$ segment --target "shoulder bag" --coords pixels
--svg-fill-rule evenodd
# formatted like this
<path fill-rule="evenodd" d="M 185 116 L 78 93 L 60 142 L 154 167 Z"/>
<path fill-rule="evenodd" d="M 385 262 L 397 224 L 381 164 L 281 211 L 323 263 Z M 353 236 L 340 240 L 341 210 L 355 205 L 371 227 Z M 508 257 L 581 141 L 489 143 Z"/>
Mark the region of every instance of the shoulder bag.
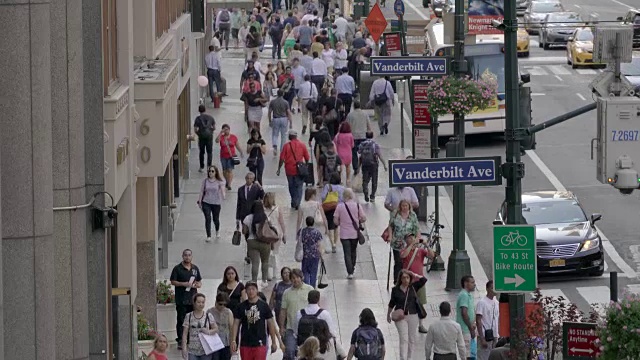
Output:
<path fill-rule="evenodd" d="M 312 95 L 313 85 L 314 87 L 313 83 L 310 82 L 309 84 L 310 89 L 309 94 L 310 97 L 305 107 L 306 107 L 307 110 L 313 113 L 314 113 L 317 111 L 318 105 L 317 100 L 313 99 Z"/>
<path fill-rule="evenodd" d="M 382 106 L 383 105 L 387 102 L 388 98 L 386 93 L 386 89 L 388 85 L 388 81 L 385 81 L 385 87 L 383 93 L 380 94 L 376 94 L 374 97 L 374 104 L 378 106 Z"/>
<path fill-rule="evenodd" d="M 362 225 L 358 222 L 356 222 L 350 211 L 347 203 L 342 203 L 345 207 L 352 222 L 354 229 L 356 229 L 358 242 L 361 246 L 362 245 L 364 244 L 366 240 L 362 231 L 363 230 Z M 358 214 L 359 216 L 359 204 L 357 204 Z"/>
<path fill-rule="evenodd" d="M 227 148 L 228 151 L 231 156 L 234 165 L 238 165 L 240 164 L 240 160 L 238 156 L 239 155 L 233 155 L 228 140 L 228 136 L 224 138 L 224 143 Z"/>
<path fill-rule="evenodd" d="M 408 289 L 406 294 L 405 296 L 405 300 L 403 308 L 393 310 L 391 314 L 391 320 L 395 322 L 403 320 L 405 317 L 405 312 L 407 304 L 409 289 Z"/>
<path fill-rule="evenodd" d="M 385 242 L 389 242 L 392 238 L 393 234 L 393 222 L 397 216 L 398 213 L 396 212 L 395 216 L 394 216 L 390 222 L 390 223 L 384 231 L 381 236 L 382 238 Z"/>
<path fill-rule="evenodd" d="M 308 173 L 308 168 L 305 162 L 301 161 L 298 161 L 293 147 L 291 141 L 289 144 L 292 155 L 296 164 L 297 176 L 302 178 L 306 178 L 309 174 Z"/>

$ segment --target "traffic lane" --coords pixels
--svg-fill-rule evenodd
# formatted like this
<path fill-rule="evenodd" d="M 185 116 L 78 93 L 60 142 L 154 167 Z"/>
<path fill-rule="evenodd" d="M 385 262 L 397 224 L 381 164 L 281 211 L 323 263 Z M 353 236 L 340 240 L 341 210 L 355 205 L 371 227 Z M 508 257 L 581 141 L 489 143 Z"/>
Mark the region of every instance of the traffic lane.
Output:
<path fill-rule="evenodd" d="M 636 0 L 563 0 L 563 4 L 568 11 L 577 11 L 587 19 L 590 14 L 596 14 L 599 20 L 606 21 L 611 21 L 616 20 L 617 17 L 622 16 L 632 7 L 631 2 Z"/>

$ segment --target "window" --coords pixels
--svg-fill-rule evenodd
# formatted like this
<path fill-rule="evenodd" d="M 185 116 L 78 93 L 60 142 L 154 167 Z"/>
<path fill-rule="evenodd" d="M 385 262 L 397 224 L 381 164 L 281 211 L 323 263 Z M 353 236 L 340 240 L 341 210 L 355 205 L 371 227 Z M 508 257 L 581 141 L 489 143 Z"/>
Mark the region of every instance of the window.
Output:
<path fill-rule="evenodd" d="M 103 52 L 103 79 L 104 95 L 107 97 L 110 86 L 116 83 L 118 77 L 117 70 L 117 29 L 116 0 L 102 0 L 102 30 Z"/>
<path fill-rule="evenodd" d="M 160 38 L 170 27 L 172 23 L 184 13 L 186 13 L 188 8 L 188 0 L 155 0 L 156 38 Z"/>

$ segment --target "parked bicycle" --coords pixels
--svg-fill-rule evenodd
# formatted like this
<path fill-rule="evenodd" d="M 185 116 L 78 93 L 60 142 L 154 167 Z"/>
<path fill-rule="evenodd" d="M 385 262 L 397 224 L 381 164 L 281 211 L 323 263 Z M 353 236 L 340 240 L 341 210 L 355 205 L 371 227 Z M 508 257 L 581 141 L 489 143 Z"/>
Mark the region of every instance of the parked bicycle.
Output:
<path fill-rule="evenodd" d="M 434 253 L 434 257 L 427 260 L 425 264 L 427 274 L 431 271 L 432 266 L 435 262 L 437 257 L 441 255 L 441 246 L 440 242 L 441 238 L 440 230 L 444 228 L 444 226 L 435 222 L 435 212 L 432 212 L 428 218 L 428 223 L 432 224 L 428 233 L 421 233 L 422 236 L 426 237 L 427 241 L 425 246 L 429 249 Z"/>

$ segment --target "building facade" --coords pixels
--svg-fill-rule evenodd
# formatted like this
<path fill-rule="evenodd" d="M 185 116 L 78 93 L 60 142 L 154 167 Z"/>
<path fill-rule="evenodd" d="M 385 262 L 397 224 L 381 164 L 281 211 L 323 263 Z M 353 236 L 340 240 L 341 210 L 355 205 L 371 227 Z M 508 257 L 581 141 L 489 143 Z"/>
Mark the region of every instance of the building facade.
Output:
<path fill-rule="evenodd" d="M 156 272 L 163 263 L 162 246 L 172 235 L 172 212 L 180 187 L 180 180 L 188 176 L 188 134 L 197 109 L 197 79 L 202 60 L 198 52 L 202 45 L 195 40 L 192 7 L 198 8 L 197 1 L 179 0 L 5 0 L 0 7 L 0 125 L 0 331 L 0 358 L 43 359 L 136 359 L 136 307 L 140 306 L 145 317 L 155 325 Z"/>

